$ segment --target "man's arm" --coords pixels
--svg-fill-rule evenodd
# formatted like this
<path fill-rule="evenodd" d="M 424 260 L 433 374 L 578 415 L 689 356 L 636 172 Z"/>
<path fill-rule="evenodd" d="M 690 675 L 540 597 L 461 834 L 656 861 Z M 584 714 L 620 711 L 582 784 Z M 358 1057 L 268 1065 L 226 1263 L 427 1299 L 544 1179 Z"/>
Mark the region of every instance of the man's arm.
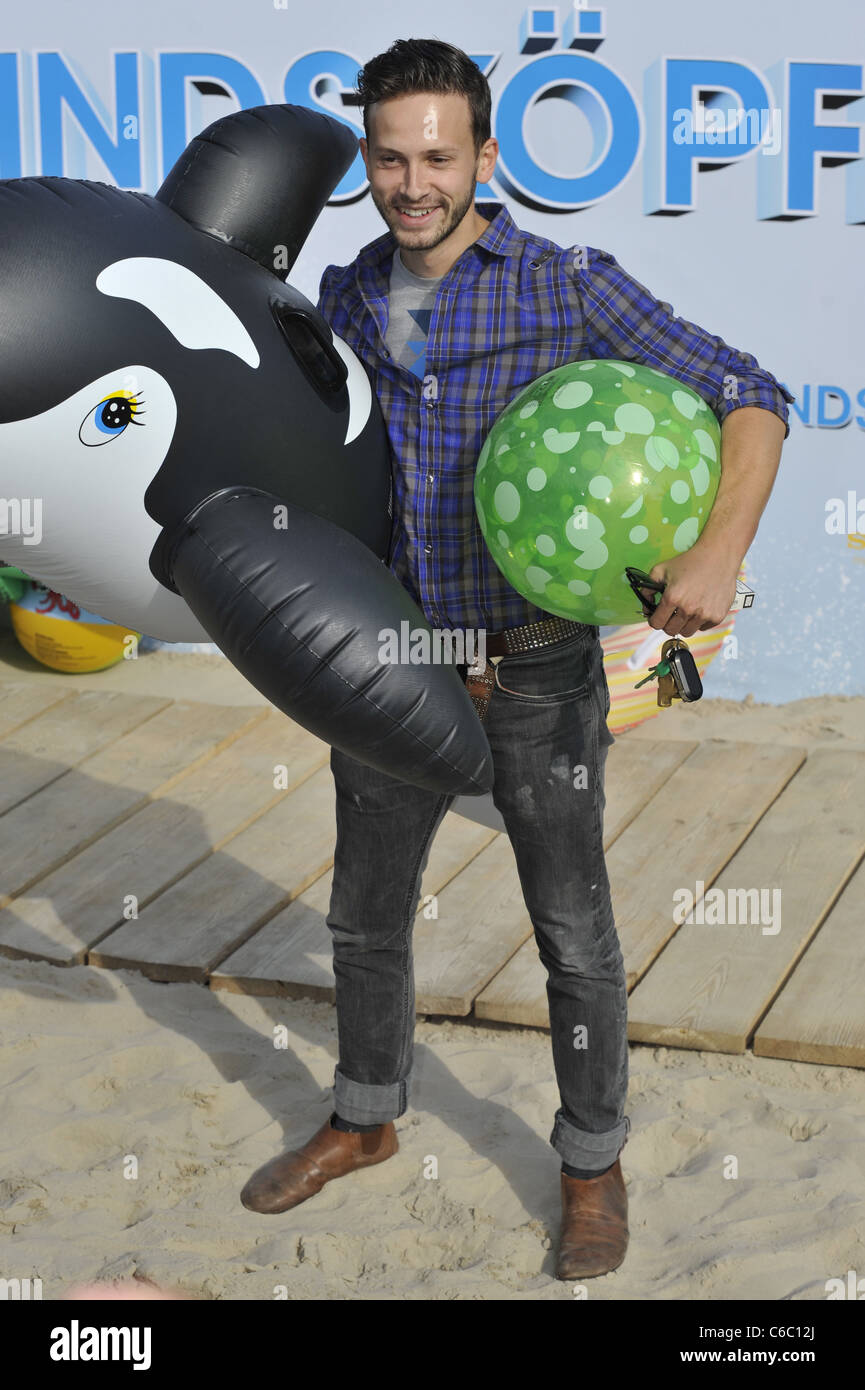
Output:
<path fill-rule="evenodd" d="M 687 552 L 653 566 L 649 576 L 666 581 L 666 588 L 648 625 L 685 638 L 723 622 L 735 597 L 737 573 L 754 536 L 777 474 L 784 437 L 784 422 L 769 410 L 744 406 L 728 413 L 721 427 L 721 478 L 711 513 L 696 543 Z"/>
<path fill-rule="evenodd" d="M 612 254 L 592 247 L 583 247 L 585 264 L 572 263 L 573 281 L 583 318 L 587 357 L 610 358 L 642 363 L 681 380 L 707 402 L 720 422 L 737 409 L 755 405 L 775 413 L 785 422 L 785 439 L 790 430 L 787 404 L 796 398 L 751 355 L 731 347 L 723 339 L 674 314 L 670 304 L 658 300 L 643 285 L 621 267 Z"/>
<path fill-rule="evenodd" d="M 753 539 L 777 474 L 783 442 L 790 430 L 787 404 L 796 398 L 749 354 L 731 348 L 723 339 L 678 316 L 619 266 L 612 254 L 585 247 L 586 258 L 574 277 L 583 310 L 588 356 L 641 362 L 680 379 L 706 400 L 721 423 L 721 478 L 712 511 L 697 542 L 690 550 L 653 566 L 650 577 L 667 581 L 665 591 L 650 620 L 651 627 L 685 637 L 723 622 L 735 595 L 736 579 L 742 560 Z"/>

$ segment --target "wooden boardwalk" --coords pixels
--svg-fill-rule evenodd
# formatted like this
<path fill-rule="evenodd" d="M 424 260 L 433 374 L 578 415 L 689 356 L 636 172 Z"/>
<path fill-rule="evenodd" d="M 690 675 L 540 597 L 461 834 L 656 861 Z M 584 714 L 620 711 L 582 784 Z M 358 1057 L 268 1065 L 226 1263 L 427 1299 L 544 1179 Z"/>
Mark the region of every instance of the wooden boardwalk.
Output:
<path fill-rule="evenodd" d="M 150 696 L 0 684 L 0 955 L 138 971 L 156 980 L 198 980 L 212 989 L 333 1000 L 328 912 L 335 840 L 335 798 L 327 745 L 268 707 L 217 706 Z M 865 753 L 707 740 L 700 743 L 632 740 L 625 733 L 609 751 L 605 840 L 615 913 L 629 980 L 629 1038 L 638 1042 L 865 1067 L 865 965 L 860 926 L 865 909 Z M 414 937 L 417 1012 L 549 1027 L 545 981 L 508 837 L 450 812 L 435 837 L 423 879 Z M 690 921 L 675 914 L 675 894 L 684 888 L 702 896 Z"/>

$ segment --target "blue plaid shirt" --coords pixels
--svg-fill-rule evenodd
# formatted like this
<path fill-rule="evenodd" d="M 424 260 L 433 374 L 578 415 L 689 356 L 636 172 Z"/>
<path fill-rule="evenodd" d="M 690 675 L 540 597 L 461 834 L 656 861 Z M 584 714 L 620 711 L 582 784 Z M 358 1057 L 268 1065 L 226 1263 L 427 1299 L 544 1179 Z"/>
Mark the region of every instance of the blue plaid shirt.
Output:
<path fill-rule="evenodd" d="M 750 356 L 680 317 L 620 267 L 613 255 L 593 247 L 563 249 L 550 240 L 518 228 L 504 206 L 498 206 L 485 232 L 460 255 L 440 282 L 429 328 L 425 365 L 426 381 L 393 361 L 384 340 L 387 328 L 389 277 L 396 240 L 389 231 L 364 247 L 348 267 L 326 266 L 320 282 L 318 308 L 332 329 L 370 369 L 390 439 L 393 477 L 393 525 L 388 565 L 434 627 L 483 627 L 490 632 L 550 616 L 517 593 L 500 572 L 486 546 L 476 518 L 473 493 L 474 473 L 482 445 L 494 422 L 521 389 L 549 371 L 575 360 L 610 358 L 644 363 L 679 379 L 705 399 L 721 422 L 730 409 L 754 405 L 774 411 L 789 427 L 787 404 L 796 398 Z M 724 382 L 735 376 L 736 398 L 724 396 Z"/>

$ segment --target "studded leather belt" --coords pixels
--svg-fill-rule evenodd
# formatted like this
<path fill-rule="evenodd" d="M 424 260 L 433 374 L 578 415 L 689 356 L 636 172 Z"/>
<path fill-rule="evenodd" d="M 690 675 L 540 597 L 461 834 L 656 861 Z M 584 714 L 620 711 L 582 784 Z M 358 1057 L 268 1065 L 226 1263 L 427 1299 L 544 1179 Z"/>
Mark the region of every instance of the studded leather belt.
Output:
<path fill-rule="evenodd" d="M 495 670 L 491 660 L 498 660 L 505 656 L 531 651 L 559 643 L 577 634 L 584 625 L 552 615 L 546 619 L 505 629 L 485 635 L 486 660 L 483 672 L 467 670 L 466 688 L 482 722 L 485 718 L 492 693 L 496 683 Z"/>

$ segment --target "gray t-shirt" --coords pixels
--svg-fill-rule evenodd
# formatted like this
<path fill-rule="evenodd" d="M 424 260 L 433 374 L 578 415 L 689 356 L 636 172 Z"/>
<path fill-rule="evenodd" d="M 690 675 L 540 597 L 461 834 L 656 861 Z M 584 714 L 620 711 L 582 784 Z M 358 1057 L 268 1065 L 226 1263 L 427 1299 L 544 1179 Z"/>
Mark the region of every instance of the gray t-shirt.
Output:
<path fill-rule="evenodd" d="M 417 276 L 404 266 L 398 246 L 393 255 L 390 279 L 388 322 L 385 341 L 394 361 L 411 371 L 422 381 L 425 374 L 426 350 L 429 326 L 439 284 L 444 275 L 429 278 Z"/>

